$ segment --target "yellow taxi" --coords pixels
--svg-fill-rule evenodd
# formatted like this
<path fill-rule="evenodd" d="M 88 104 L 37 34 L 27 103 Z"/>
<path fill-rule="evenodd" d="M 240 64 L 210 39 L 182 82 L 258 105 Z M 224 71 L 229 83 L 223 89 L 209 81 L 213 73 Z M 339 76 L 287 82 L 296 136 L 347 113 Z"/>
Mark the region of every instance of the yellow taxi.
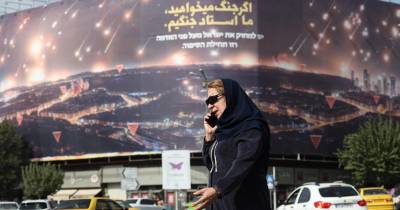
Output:
<path fill-rule="evenodd" d="M 56 210 L 138 210 L 135 208 L 127 208 L 124 206 L 122 206 L 115 201 L 111 199 L 107 198 L 94 197 L 92 198 L 84 199 L 80 199 L 66 200 L 60 201 L 59 205 L 56 208 Z"/>
<path fill-rule="evenodd" d="M 368 210 L 394 210 L 394 205 L 392 197 L 383 187 L 371 187 L 369 188 L 361 188 L 359 189 L 361 197 L 367 202 L 367 204 Z"/>

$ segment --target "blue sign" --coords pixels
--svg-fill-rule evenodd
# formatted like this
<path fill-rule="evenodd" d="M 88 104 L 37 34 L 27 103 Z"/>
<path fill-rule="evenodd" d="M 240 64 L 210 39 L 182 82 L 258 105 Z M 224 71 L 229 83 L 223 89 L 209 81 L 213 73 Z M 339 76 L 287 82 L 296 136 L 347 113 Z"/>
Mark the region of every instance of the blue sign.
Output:
<path fill-rule="evenodd" d="M 272 175 L 268 174 L 266 177 L 268 187 L 271 191 L 274 187 L 274 180 Z"/>
<path fill-rule="evenodd" d="M 273 184 L 274 182 L 273 176 L 269 174 L 266 176 L 267 182 L 269 184 Z"/>

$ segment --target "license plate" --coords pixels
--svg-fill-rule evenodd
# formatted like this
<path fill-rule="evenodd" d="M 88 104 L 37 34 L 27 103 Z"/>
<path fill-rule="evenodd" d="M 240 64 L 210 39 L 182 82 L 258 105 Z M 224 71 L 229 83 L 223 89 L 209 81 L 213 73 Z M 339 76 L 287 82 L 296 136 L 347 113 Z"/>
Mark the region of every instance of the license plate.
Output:
<path fill-rule="evenodd" d="M 386 201 L 382 199 L 383 200 L 376 199 L 378 200 L 373 200 L 374 203 L 382 203 L 386 202 Z"/>
<path fill-rule="evenodd" d="M 352 204 L 335 204 L 336 208 L 348 208 L 352 206 Z"/>

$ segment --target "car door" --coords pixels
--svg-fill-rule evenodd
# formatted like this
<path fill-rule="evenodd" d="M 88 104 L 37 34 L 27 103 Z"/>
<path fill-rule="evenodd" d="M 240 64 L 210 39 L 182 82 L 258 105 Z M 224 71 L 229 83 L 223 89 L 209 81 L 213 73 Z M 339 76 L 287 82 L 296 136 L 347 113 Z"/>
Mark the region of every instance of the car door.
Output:
<path fill-rule="evenodd" d="M 307 210 L 308 208 L 311 197 L 311 192 L 309 188 L 305 187 L 303 187 L 297 200 L 296 205 L 296 210 Z"/>
<path fill-rule="evenodd" d="M 288 199 L 284 202 L 283 207 L 284 210 L 297 210 L 296 205 L 296 201 L 298 196 L 301 189 L 302 188 L 298 188 L 289 195 Z"/>

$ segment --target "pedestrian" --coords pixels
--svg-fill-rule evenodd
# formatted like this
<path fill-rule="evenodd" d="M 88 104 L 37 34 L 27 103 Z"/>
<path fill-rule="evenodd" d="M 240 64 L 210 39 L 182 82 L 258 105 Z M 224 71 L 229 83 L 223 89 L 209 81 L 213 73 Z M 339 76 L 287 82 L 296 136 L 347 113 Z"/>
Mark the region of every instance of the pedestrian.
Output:
<path fill-rule="evenodd" d="M 204 118 L 204 126 L 205 134 L 203 148 L 203 160 L 209 171 L 209 183 L 207 187 L 197 191 L 194 194 L 201 197 L 194 204 L 196 210 L 201 209 L 205 207 L 209 210 L 270 210 L 269 193 L 266 180 L 267 164 L 270 142 L 270 134 L 268 125 L 261 112 L 236 81 L 229 79 L 218 79 L 208 83 L 208 98 L 206 102 L 209 111 Z"/>

